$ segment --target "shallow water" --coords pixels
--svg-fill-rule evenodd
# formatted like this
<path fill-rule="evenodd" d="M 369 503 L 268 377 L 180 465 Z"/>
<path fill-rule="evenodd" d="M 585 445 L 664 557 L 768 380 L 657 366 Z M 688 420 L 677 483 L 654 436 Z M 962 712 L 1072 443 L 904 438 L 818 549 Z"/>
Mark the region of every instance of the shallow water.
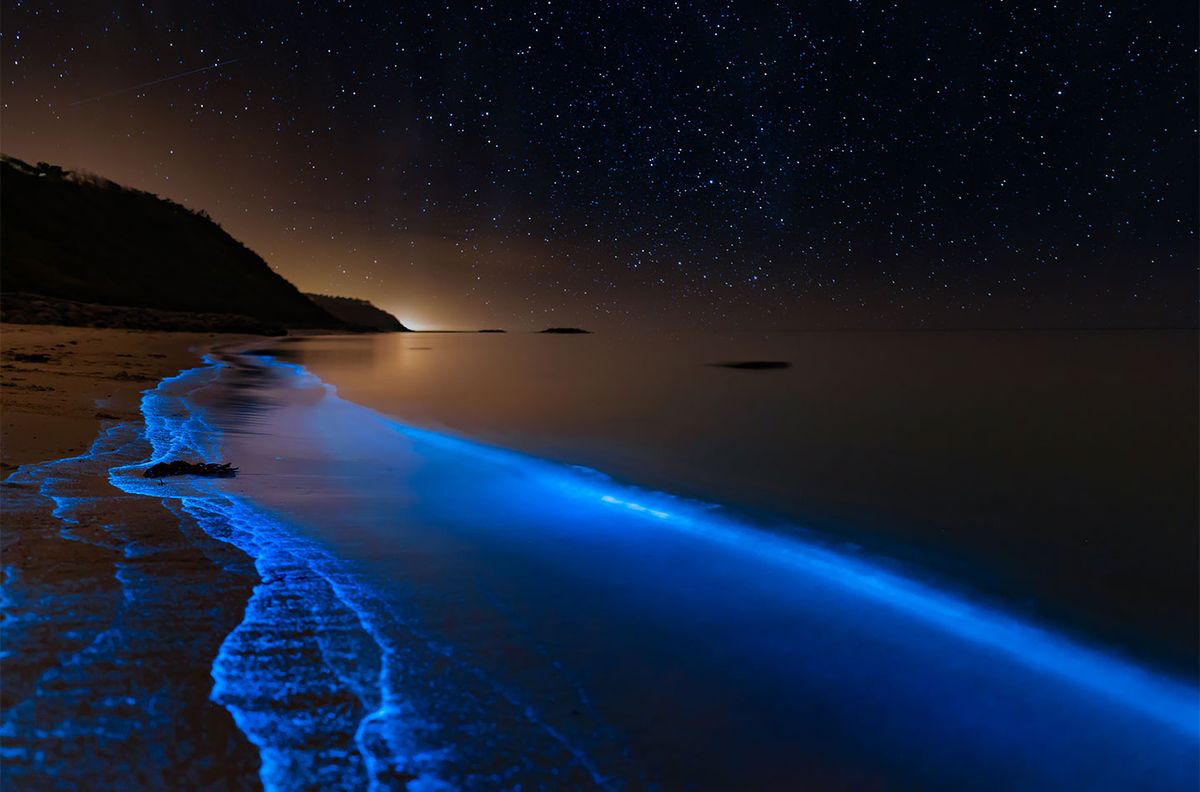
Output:
<path fill-rule="evenodd" d="M 163 425 L 161 436 L 210 442 L 209 455 L 237 461 L 243 473 L 233 481 L 205 482 L 182 502 L 189 515 L 255 557 L 263 583 L 214 665 L 215 694 L 264 754 L 263 780 L 277 789 L 344 778 L 349 787 L 417 779 L 417 786 L 774 788 L 801 785 L 1041 788 L 1185 788 L 1194 781 L 1199 746 L 1195 687 L 920 581 L 911 573 L 806 537 L 764 530 L 726 511 L 613 481 L 604 475 L 410 426 L 341 398 L 309 372 L 262 357 L 238 356 L 206 371 L 178 404 L 202 420 L 187 431 Z"/>
<path fill-rule="evenodd" d="M 0 745 L 5 790 L 94 789 L 252 788 L 258 774 L 259 754 L 242 737 L 227 711 L 209 699 L 213 661 L 223 640 L 242 621 L 242 606 L 256 580 L 248 558 L 206 532 L 179 508 L 180 501 L 125 493 L 105 485 L 109 470 L 136 464 L 155 451 L 136 424 L 109 424 L 84 455 L 23 467 L 2 482 L 4 570 L 0 585 L 0 662 L 3 670 Z"/>

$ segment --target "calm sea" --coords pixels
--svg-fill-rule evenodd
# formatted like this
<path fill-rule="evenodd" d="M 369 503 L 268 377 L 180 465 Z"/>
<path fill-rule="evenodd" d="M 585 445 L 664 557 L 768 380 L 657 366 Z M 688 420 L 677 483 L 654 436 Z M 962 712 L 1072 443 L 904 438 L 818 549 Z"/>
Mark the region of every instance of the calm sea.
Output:
<path fill-rule="evenodd" d="M 1196 668 L 1200 606 L 1196 561 L 1200 555 L 1197 336 L 1194 332 L 850 332 L 667 336 L 422 334 L 316 339 L 284 346 L 281 352 L 338 388 L 339 395 L 407 422 L 574 465 L 588 466 L 630 483 L 732 508 L 781 532 L 813 531 L 821 538 L 913 564 L 953 585 L 1001 598 L 1027 613 L 1186 672 Z M 746 360 L 787 361 L 786 370 L 737 370 L 710 364 Z"/>
<path fill-rule="evenodd" d="M 260 584 L 213 666 L 214 699 L 228 708 L 263 756 L 263 777 L 277 789 L 339 783 L 477 788 L 1188 788 L 1194 781 L 1200 745 L 1196 684 L 1197 335 L 1148 333 L 843 333 L 667 337 L 417 334 L 306 339 L 214 356 L 207 366 L 160 385 L 143 406 L 157 458 L 190 454 L 240 465 L 237 479 L 178 483 L 181 508 L 195 523 L 254 558 Z M 169 490 L 142 481 L 139 470 L 114 480 L 125 490 L 165 497 Z M 748 370 L 710 365 L 735 360 L 789 361 L 789 369 Z"/>

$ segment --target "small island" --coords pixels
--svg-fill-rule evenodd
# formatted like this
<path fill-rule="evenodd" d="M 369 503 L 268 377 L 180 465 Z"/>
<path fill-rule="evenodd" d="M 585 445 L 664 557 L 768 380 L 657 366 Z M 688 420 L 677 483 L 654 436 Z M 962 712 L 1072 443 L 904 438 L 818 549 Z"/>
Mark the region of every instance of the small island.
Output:
<path fill-rule="evenodd" d="M 590 334 L 591 331 L 579 328 L 571 327 L 551 327 L 537 332 L 544 334 Z"/>

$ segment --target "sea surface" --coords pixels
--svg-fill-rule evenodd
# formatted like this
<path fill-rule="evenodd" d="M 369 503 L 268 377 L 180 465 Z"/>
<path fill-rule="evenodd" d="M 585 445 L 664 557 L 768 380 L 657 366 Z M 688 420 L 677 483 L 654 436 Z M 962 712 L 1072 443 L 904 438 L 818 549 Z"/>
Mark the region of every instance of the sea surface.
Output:
<path fill-rule="evenodd" d="M 274 347 L 281 358 L 302 364 L 347 399 L 420 427 L 603 472 L 625 482 L 723 507 L 781 534 L 811 537 L 905 563 L 974 594 L 994 597 L 1032 617 L 1194 677 L 1200 658 L 1200 587 L 1195 559 L 1200 558 L 1200 346 L 1196 332 L 1056 332 L 852 332 L 654 336 L 441 333 L 317 339 Z M 747 360 L 788 361 L 787 370 L 735 370 L 710 365 Z"/>
<path fill-rule="evenodd" d="M 260 756 L 259 780 L 267 789 L 799 789 L 1193 789 L 1200 765 L 1200 716 L 1196 662 L 1197 340 L 1195 333 L 828 333 L 640 338 L 615 335 L 425 334 L 290 339 L 216 353 L 145 393 L 141 436 L 114 429 L 87 456 L 125 496 L 163 501 L 185 526 L 244 554 L 257 579 L 243 615 L 212 658 L 210 699 L 224 708 Z M 237 479 L 154 481 L 140 475 L 150 461 L 182 457 L 237 463 Z M 52 492 L 72 475 L 62 466 L 20 472 Z M 747 359 L 790 361 L 788 369 L 744 370 L 710 364 Z"/>

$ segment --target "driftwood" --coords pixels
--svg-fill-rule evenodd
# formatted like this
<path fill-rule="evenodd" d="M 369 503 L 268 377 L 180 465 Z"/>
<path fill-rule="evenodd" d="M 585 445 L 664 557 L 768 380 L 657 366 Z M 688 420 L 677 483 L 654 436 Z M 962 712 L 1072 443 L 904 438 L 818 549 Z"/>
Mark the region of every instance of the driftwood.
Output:
<path fill-rule="evenodd" d="M 232 477 L 236 476 L 238 469 L 230 464 L 198 463 L 181 460 L 167 462 L 160 462 L 147 469 L 143 474 L 145 478 L 159 478 L 183 475 L 193 475 L 209 477 Z"/>

